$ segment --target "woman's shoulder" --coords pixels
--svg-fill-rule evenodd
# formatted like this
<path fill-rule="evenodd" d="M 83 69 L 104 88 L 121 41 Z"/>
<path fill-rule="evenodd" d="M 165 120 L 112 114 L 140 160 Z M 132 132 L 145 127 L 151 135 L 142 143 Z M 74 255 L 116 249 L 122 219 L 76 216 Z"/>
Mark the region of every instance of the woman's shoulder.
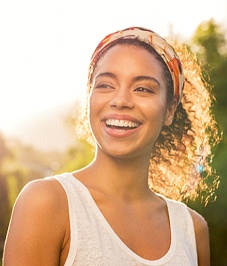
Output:
<path fill-rule="evenodd" d="M 206 221 L 203 216 L 196 211 L 187 206 L 185 203 L 171 199 L 162 196 L 165 200 L 170 207 L 171 205 L 171 209 L 175 209 L 175 212 L 180 214 L 181 215 L 179 211 L 182 210 L 188 216 L 190 216 L 193 222 L 194 228 L 196 233 L 199 232 L 197 233 L 203 232 L 208 230 L 208 226 Z"/>
<path fill-rule="evenodd" d="M 207 238 L 209 233 L 208 226 L 207 222 L 203 216 L 196 211 L 188 207 L 189 212 L 192 218 L 195 232 L 197 240 L 198 242 L 200 239 Z"/>
<path fill-rule="evenodd" d="M 48 225 L 57 227 L 62 225 L 60 221 L 68 221 L 63 217 L 67 217 L 67 198 L 62 187 L 56 180 L 48 179 L 39 179 L 28 182 L 24 187 L 19 194 L 15 203 L 13 212 L 18 218 L 23 220 L 27 219 L 34 222 L 38 222 L 40 219 L 40 223 L 45 223 L 45 226 L 47 229 Z"/>
<path fill-rule="evenodd" d="M 170 205 L 178 211 L 181 209 L 188 214 L 189 214 L 192 219 L 195 229 L 196 230 L 202 230 L 205 228 L 207 228 L 207 223 L 203 216 L 196 211 L 187 206 L 184 202 L 178 201 L 164 197 L 168 205 Z"/>
<path fill-rule="evenodd" d="M 210 256 L 209 237 L 209 230 L 208 225 L 204 217 L 197 212 L 189 208 L 188 208 L 190 213 L 192 217 L 193 222 L 195 231 L 196 242 L 198 257 L 199 265 L 210 265 Z"/>
<path fill-rule="evenodd" d="M 208 225 L 204 217 L 196 211 L 187 206 L 185 203 L 169 199 L 165 199 L 171 208 L 174 212 L 175 215 L 178 215 L 178 218 L 183 218 L 182 217 L 182 210 L 185 215 L 187 215 L 184 217 L 187 217 L 187 221 L 193 226 L 193 229 L 195 233 L 195 238 L 197 250 L 198 258 L 199 265 L 210 265 L 210 260 L 209 239 L 209 232 Z"/>
<path fill-rule="evenodd" d="M 59 207 L 58 204 L 63 200 L 64 196 L 64 194 L 63 190 L 61 186 L 56 180 L 52 179 L 47 179 L 43 178 L 45 179 L 38 179 L 28 182 L 21 191 L 18 197 L 17 201 L 24 202 L 29 205 L 37 204 L 41 206 L 42 205 L 47 208 L 50 207 Z"/>
<path fill-rule="evenodd" d="M 67 206 L 67 200 L 61 187 L 56 180 L 52 180 L 41 179 L 28 182 L 18 196 L 14 206 L 5 247 L 5 261 L 10 262 L 12 265 L 22 263 L 19 265 L 31 265 L 35 260 L 37 263 L 33 265 L 40 265 L 41 261 L 45 261 L 47 265 L 53 265 L 53 261 L 57 262 L 60 258 L 59 252 L 65 245 L 68 241 L 69 237 Z"/>
<path fill-rule="evenodd" d="M 38 179 L 29 182 L 23 188 L 18 196 L 14 206 L 13 214 L 18 220 L 25 221 L 25 220 L 30 221 L 29 226 L 33 223 L 37 223 L 44 224 L 46 228 L 51 227 L 56 227 L 63 226 L 63 221 L 67 222 L 66 218 L 67 216 L 67 198 L 62 187 L 56 180 L 46 179 Z"/>
<path fill-rule="evenodd" d="M 192 221 L 195 231 L 199 231 L 205 229 L 203 228 L 207 228 L 207 224 L 204 218 L 204 217 L 194 210 L 187 206 L 187 204 L 183 202 L 167 198 L 167 197 L 162 196 L 165 200 L 172 215 L 176 215 L 181 218 L 186 217 L 188 221 Z M 183 216 L 181 215 L 184 214 Z"/>
<path fill-rule="evenodd" d="M 191 215 L 193 222 L 196 235 L 198 241 L 201 238 L 205 237 L 205 238 L 207 237 L 209 233 L 208 230 L 208 226 L 207 222 L 203 216 L 194 210 L 188 207 L 189 212 Z"/>

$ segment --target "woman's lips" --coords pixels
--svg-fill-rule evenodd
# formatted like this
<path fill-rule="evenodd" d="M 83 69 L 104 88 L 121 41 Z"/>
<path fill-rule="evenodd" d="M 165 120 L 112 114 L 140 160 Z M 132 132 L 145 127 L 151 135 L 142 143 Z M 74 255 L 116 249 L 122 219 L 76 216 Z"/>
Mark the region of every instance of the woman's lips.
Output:
<path fill-rule="evenodd" d="M 108 127 L 112 127 L 124 129 L 131 129 L 136 128 L 140 125 L 139 124 L 138 122 L 128 121 L 130 120 L 126 120 L 120 119 L 122 120 L 116 119 L 107 119 L 105 122 L 107 126 Z"/>
<path fill-rule="evenodd" d="M 104 124 L 105 131 L 107 134 L 113 137 L 126 137 L 131 135 L 137 131 L 139 127 L 142 123 L 133 117 L 127 115 L 121 116 L 123 115 L 111 115 L 107 117 L 106 117 L 102 120 L 103 126 Z"/>

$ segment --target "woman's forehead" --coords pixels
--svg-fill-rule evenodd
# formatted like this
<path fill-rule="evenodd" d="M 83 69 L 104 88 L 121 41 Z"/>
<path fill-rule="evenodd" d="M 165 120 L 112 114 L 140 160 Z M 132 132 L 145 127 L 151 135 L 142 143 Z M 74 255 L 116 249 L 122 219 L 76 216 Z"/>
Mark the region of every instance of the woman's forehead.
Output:
<path fill-rule="evenodd" d="M 128 69 L 133 67 L 136 69 L 141 68 L 141 67 L 147 70 L 147 72 L 154 67 L 160 70 L 161 70 L 161 65 L 154 55 L 142 47 L 134 46 L 136 45 L 126 45 L 118 44 L 110 48 L 103 54 L 99 58 L 95 67 L 94 72 L 96 72 L 101 68 L 105 67 L 106 68 L 116 67 L 120 69 L 120 68 L 125 67 L 127 71 Z"/>

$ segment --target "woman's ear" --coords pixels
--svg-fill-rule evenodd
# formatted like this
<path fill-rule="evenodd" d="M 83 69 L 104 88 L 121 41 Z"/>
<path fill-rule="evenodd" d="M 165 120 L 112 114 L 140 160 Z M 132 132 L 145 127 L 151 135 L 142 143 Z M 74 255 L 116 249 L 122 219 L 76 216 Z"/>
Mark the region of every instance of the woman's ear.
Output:
<path fill-rule="evenodd" d="M 177 101 L 175 100 L 174 99 L 173 103 L 170 104 L 167 109 L 166 112 L 164 125 L 166 126 L 170 126 L 171 125 L 174 118 L 174 115 L 177 108 Z"/>

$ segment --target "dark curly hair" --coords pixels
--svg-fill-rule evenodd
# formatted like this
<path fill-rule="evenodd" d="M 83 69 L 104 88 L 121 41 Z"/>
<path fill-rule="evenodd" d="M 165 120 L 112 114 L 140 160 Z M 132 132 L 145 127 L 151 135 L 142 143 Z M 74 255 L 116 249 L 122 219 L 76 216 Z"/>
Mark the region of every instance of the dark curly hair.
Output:
<path fill-rule="evenodd" d="M 174 41 L 173 46 L 175 50 L 180 58 L 184 71 L 185 81 L 182 101 L 178 106 L 171 126 L 163 126 L 161 133 L 155 144 L 150 161 L 148 182 L 151 189 L 170 198 L 181 201 L 189 199 L 194 199 L 200 196 L 206 203 L 211 199 L 215 199 L 215 191 L 219 182 L 218 176 L 211 165 L 212 159 L 212 147 L 220 141 L 220 135 L 217 124 L 211 111 L 212 104 L 214 99 L 211 93 L 211 87 L 203 79 L 200 65 L 194 55 L 185 46 Z M 92 61 L 89 67 L 87 89 L 87 101 L 77 122 L 77 132 L 78 136 L 94 144 L 94 140 L 91 133 L 88 116 L 88 104 L 89 98 L 92 88 L 92 76 L 98 61 L 110 48 L 116 45 L 133 45 L 142 47 L 152 54 L 162 65 L 163 72 L 168 90 L 167 91 L 167 100 L 170 104 L 173 100 L 173 82 L 169 71 L 165 63 L 159 54 L 148 44 L 137 39 L 119 39 L 101 53 L 94 64 Z"/>

